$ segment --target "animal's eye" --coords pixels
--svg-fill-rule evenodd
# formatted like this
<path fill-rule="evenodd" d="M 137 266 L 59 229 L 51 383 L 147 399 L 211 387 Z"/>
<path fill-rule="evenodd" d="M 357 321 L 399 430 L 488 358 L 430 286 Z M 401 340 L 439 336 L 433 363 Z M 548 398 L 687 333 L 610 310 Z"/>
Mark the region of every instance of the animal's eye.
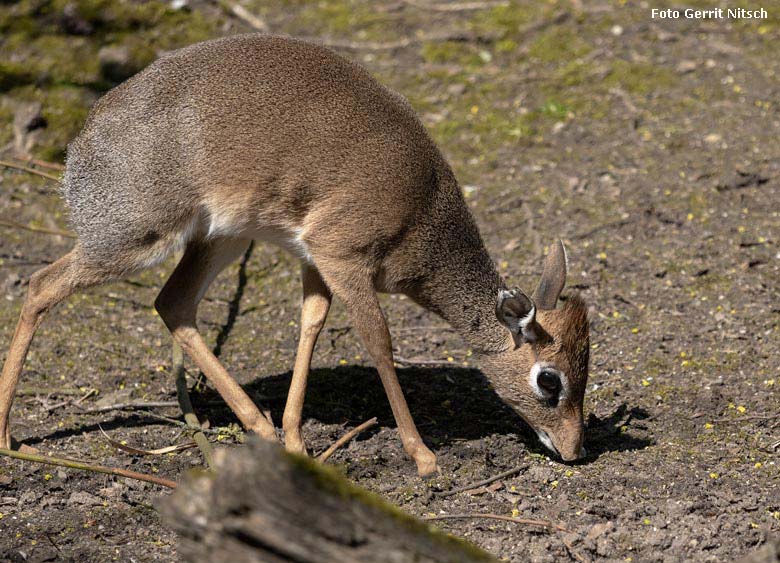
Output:
<path fill-rule="evenodd" d="M 545 369 L 540 372 L 537 379 L 537 383 L 540 389 L 551 399 L 555 399 L 556 405 L 562 386 L 559 374 L 554 371 Z"/>

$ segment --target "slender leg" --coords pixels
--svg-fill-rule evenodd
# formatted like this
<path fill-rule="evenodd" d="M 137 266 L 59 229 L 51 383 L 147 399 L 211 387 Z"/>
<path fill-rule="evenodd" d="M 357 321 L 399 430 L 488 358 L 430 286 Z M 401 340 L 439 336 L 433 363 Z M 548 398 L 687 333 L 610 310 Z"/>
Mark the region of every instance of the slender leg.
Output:
<path fill-rule="evenodd" d="M 300 334 L 294 369 L 283 417 L 283 427 L 285 435 L 285 446 L 288 451 L 305 454 L 306 446 L 301 434 L 301 419 L 307 382 L 313 350 L 328 313 L 332 296 L 317 270 L 313 266 L 303 263 L 302 268 L 303 300 L 301 313 Z"/>
<path fill-rule="evenodd" d="M 250 241 L 245 239 L 219 239 L 207 242 L 194 242 L 189 245 L 184 255 L 155 302 L 155 306 L 174 338 L 199 367 L 236 415 L 247 430 L 255 432 L 266 440 L 277 441 L 275 429 L 272 422 L 261 412 L 242 388 L 228 373 L 211 351 L 197 329 L 196 322 L 197 306 L 208 287 L 220 271 L 244 252 Z"/>
<path fill-rule="evenodd" d="M 9 415 L 19 377 L 36 330 L 40 325 L 46 312 L 77 290 L 97 284 L 107 280 L 110 275 L 93 271 L 82 264 L 79 249 L 76 248 L 52 264 L 38 271 L 31 277 L 27 298 L 23 307 L 0 377 L 0 447 L 7 448 L 11 446 Z"/>
<path fill-rule="evenodd" d="M 323 260 L 324 268 L 315 257 L 320 273 L 333 292 L 345 303 L 352 325 L 360 335 L 375 363 L 397 424 L 401 440 L 405 450 L 416 462 L 419 475 L 424 476 L 436 472 L 438 468 L 435 454 L 428 449 L 420 436 L 409 410 L 395 371 L 392 352 L 391 337 L 373 285 L 373 276 L 367 270 L 333 260 Z"/>

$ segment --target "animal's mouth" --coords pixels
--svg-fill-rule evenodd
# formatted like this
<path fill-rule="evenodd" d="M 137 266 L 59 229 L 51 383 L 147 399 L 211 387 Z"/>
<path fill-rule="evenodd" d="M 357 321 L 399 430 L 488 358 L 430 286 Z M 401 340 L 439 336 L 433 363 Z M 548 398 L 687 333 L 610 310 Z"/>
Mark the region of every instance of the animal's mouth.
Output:
<path fill-rule="evenodd" d="M 581 447 L 577 455 L 573 456 L 564 456 L 555 446 L 548 433 L 543 430 L 535 430 L 539 439 L 546 448 L 560 457 L 564 461 L 569 462 L 584 458 L 587 454 L 585 448 Z"/>
<path fill-rule="evenodd" d="M 560 454 L 554 445 L 551 439 L 547 433 L 543 430 L 536 430 L 537 435 L 539 439 L 546 448 L 552 452 L 560 456 Z"/>

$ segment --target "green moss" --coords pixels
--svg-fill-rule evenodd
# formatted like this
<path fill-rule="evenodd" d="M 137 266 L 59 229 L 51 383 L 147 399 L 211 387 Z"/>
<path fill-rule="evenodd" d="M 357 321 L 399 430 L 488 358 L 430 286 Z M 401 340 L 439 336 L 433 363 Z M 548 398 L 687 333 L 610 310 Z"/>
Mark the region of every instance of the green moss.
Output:
<path fill-rule="evenodd" d="M 498 33 L 502 38 L 511 37 L 516 37 L 524 26 L 531 22 L 535 14 L 533 7 L 534 3 L 527 3 L 521 6 L 516 2 L 510 2 L 507 6 L 497 6 L 491 9 L 477 12 L 473 18 L 471 24 L 472 29 L 477 33 L 492 34 Z"/>
<path fill-rule="evenodd" d="M 539 110 L 541 114 L 558 120 L 566 118 L 572 110 L 564 103 L 553 99 L 549 99 L 541 106 Z"/>
<path fill-rule="evenodd" d="M 385 12 L 376 10 L 374 6 L 369 3 L 363 3 L 352 0 L 325 0 L 318 2 L 302 3 L 303 7 L 298 14 L 299 23 L 307 28 L 307 34 L 314 35 L 349 35 L 354 36 L 359 40 L 379 40 L 389 38 L 388 30 L 392 29 L 393 19 Z"/>
<path fill-rule="evenodd" d="M 217 36 L 221 20 L 205 17 L 201 11 L 172 10 L 166 1 L 118 2 L 110 0 L 56 0 L 41 2 L 23 0 L 9 5 L 0 3 L 0 50 L 15 54 L 0 63 L 0 90 L 21 101 L 36 100 L 42 103 L 47 126 L 40 134 L 40 144 L 32 150 L 36 156 L 51 160 L 62 159 L 66 145 L 79 131 L 91 105 L 99 95 L 149 64 L 162 52 Z M 119 47 L 127 52 L 127 60 L 122 62 L 119 72 L 108 65 L 102 69 L 98 53 L 103 46 Z M 91 28 L 88 35 L 71 35 L 61 24 L 66 6 Z M 0 139 L 7 139 L 10 133 L 10 125 L 0 127 Z"/>
<path fill-rule="evenodd" d="M 635 94 L 644 95 L 673 86 L 676 81 L 676 77 L 670 69 L 647 63 L 637 63 L 620 60 L 616 60 L 612 63 L 610 71 L 604 81 L 605 85 L 612 87 L 616 86 Z"/>
<path fill-rule="evenodd" d="M 91 104 L 94 100 L 94 96 L 84 89 L 71 86 L 56 86 L 45 90 L 35 90 L 30 97 L 41 102 L 42 106 L 42 114 L 47 123 L 47 127 L 42 133 L 40 146 L 36 149 L 36 155 L 46 160 L 59 161 L 63 159 L 67 143 L 78 134 L 88 114 Z"/>
<path fill-rule="evenodd" d="M 592 65 L 578 60 L 574 60 L 556 70 L 553 76 L 554 82 L 559 86 L 568 88 L 585 85 L 593 81 L 594 69 Z"/>
<path fill-rule="evenodd" d="M 10 61 L 0 61 L 0 93 L 21 85 L 28 84 L 34 79 L 34 75 L 28 66 Z"/>
<path fill-rule="evenodd" d="M 439 531 L 409 515 L 400 509 L 388 503 L 375 494 L 354 485 L 332 468 L 319 463 L 306 456 L 283 452 L 283 454 L 297 470 L 306 474 L 319 489 L 335 495 L 339 498 L 349 501 L 353 500 L 391 517 L 411 532 L 428 537 L 443 547 L 466 553 L 475 559 L 494 562 L 494 558 L 467 541 Z"/>
<path fill-rule="evenodd" d="M 445 41 L 443 42 L 428 42 L 424 43 L 421 50 L 421 54 L 425 61 L 430 63 L 447 64 L 452 64 L 470 68 L 479 67 L 490 60 L 490 55 L 487 51 L 481 50 L 473 45 L 463 42 Z"/>
<path fill-rule="evenodd" d="M 5 100 L 0 100 L 0 146 L 5 146 L 12 141 L 14 136 L 13 127 L 14 112 L 10 104 L 6 103 Z"/>
<path fill-rule="evenodd" d="M 529 55 L 533 58 L 544 62 L 557 63 L 572 60 L 585 55 L 590 51 L 590 46 L 582 40 L 579 34 L 573 28 L 553 28 L 543 33 L 534 41 L 529 50 Z"/>

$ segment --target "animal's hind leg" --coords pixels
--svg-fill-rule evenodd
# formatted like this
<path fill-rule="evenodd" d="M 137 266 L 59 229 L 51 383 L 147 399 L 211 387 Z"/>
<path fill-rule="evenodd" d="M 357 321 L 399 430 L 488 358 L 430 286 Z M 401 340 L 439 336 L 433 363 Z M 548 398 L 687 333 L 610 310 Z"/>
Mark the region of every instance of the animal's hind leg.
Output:
<path fill-rule="evenodd" d="M 283 426 L 285 434 L 285 446 L 288 451 L 305 454 L 306 446 L 301 434 L 301 418 L 307 382 L 313 350 L 328 313 L 332 297 L 330 291 L 314 266 L 307 264 L 302 264 L 303 301 L 301 313 L 300 336 L 292 378 L 283 417 Z"/>
<path fill-rule="evenodd" d="M 87 265 L 82 259 L 79 246 L 52 264 L 38 271 L 31 277 L 28 292 L 0 377 L 0 447 L 7 448 L 11 446 L 9 415 L 17 383 L 27 354 L 36 331 L 43 319 L 45 313 L 77 290 L 107 281 L 110 277 L 108 273 L 97 271 Z"/>
<path fill-rule="evenodd" d="M 156 309 L 176 340 L 194 361 L 237 416 L 246 429 L 257 433 L 266 440 L 277 441 L 275 429 L 272 422 L 261 412 L 242 388 L 228 373 L 211 351 L 197 329 L 196 322 L 197 306 L 208 287 L 220 271 L 244 252 L 250 241 L 246 239 L 222 239 L 192 242 L 155 302 Z"/>

